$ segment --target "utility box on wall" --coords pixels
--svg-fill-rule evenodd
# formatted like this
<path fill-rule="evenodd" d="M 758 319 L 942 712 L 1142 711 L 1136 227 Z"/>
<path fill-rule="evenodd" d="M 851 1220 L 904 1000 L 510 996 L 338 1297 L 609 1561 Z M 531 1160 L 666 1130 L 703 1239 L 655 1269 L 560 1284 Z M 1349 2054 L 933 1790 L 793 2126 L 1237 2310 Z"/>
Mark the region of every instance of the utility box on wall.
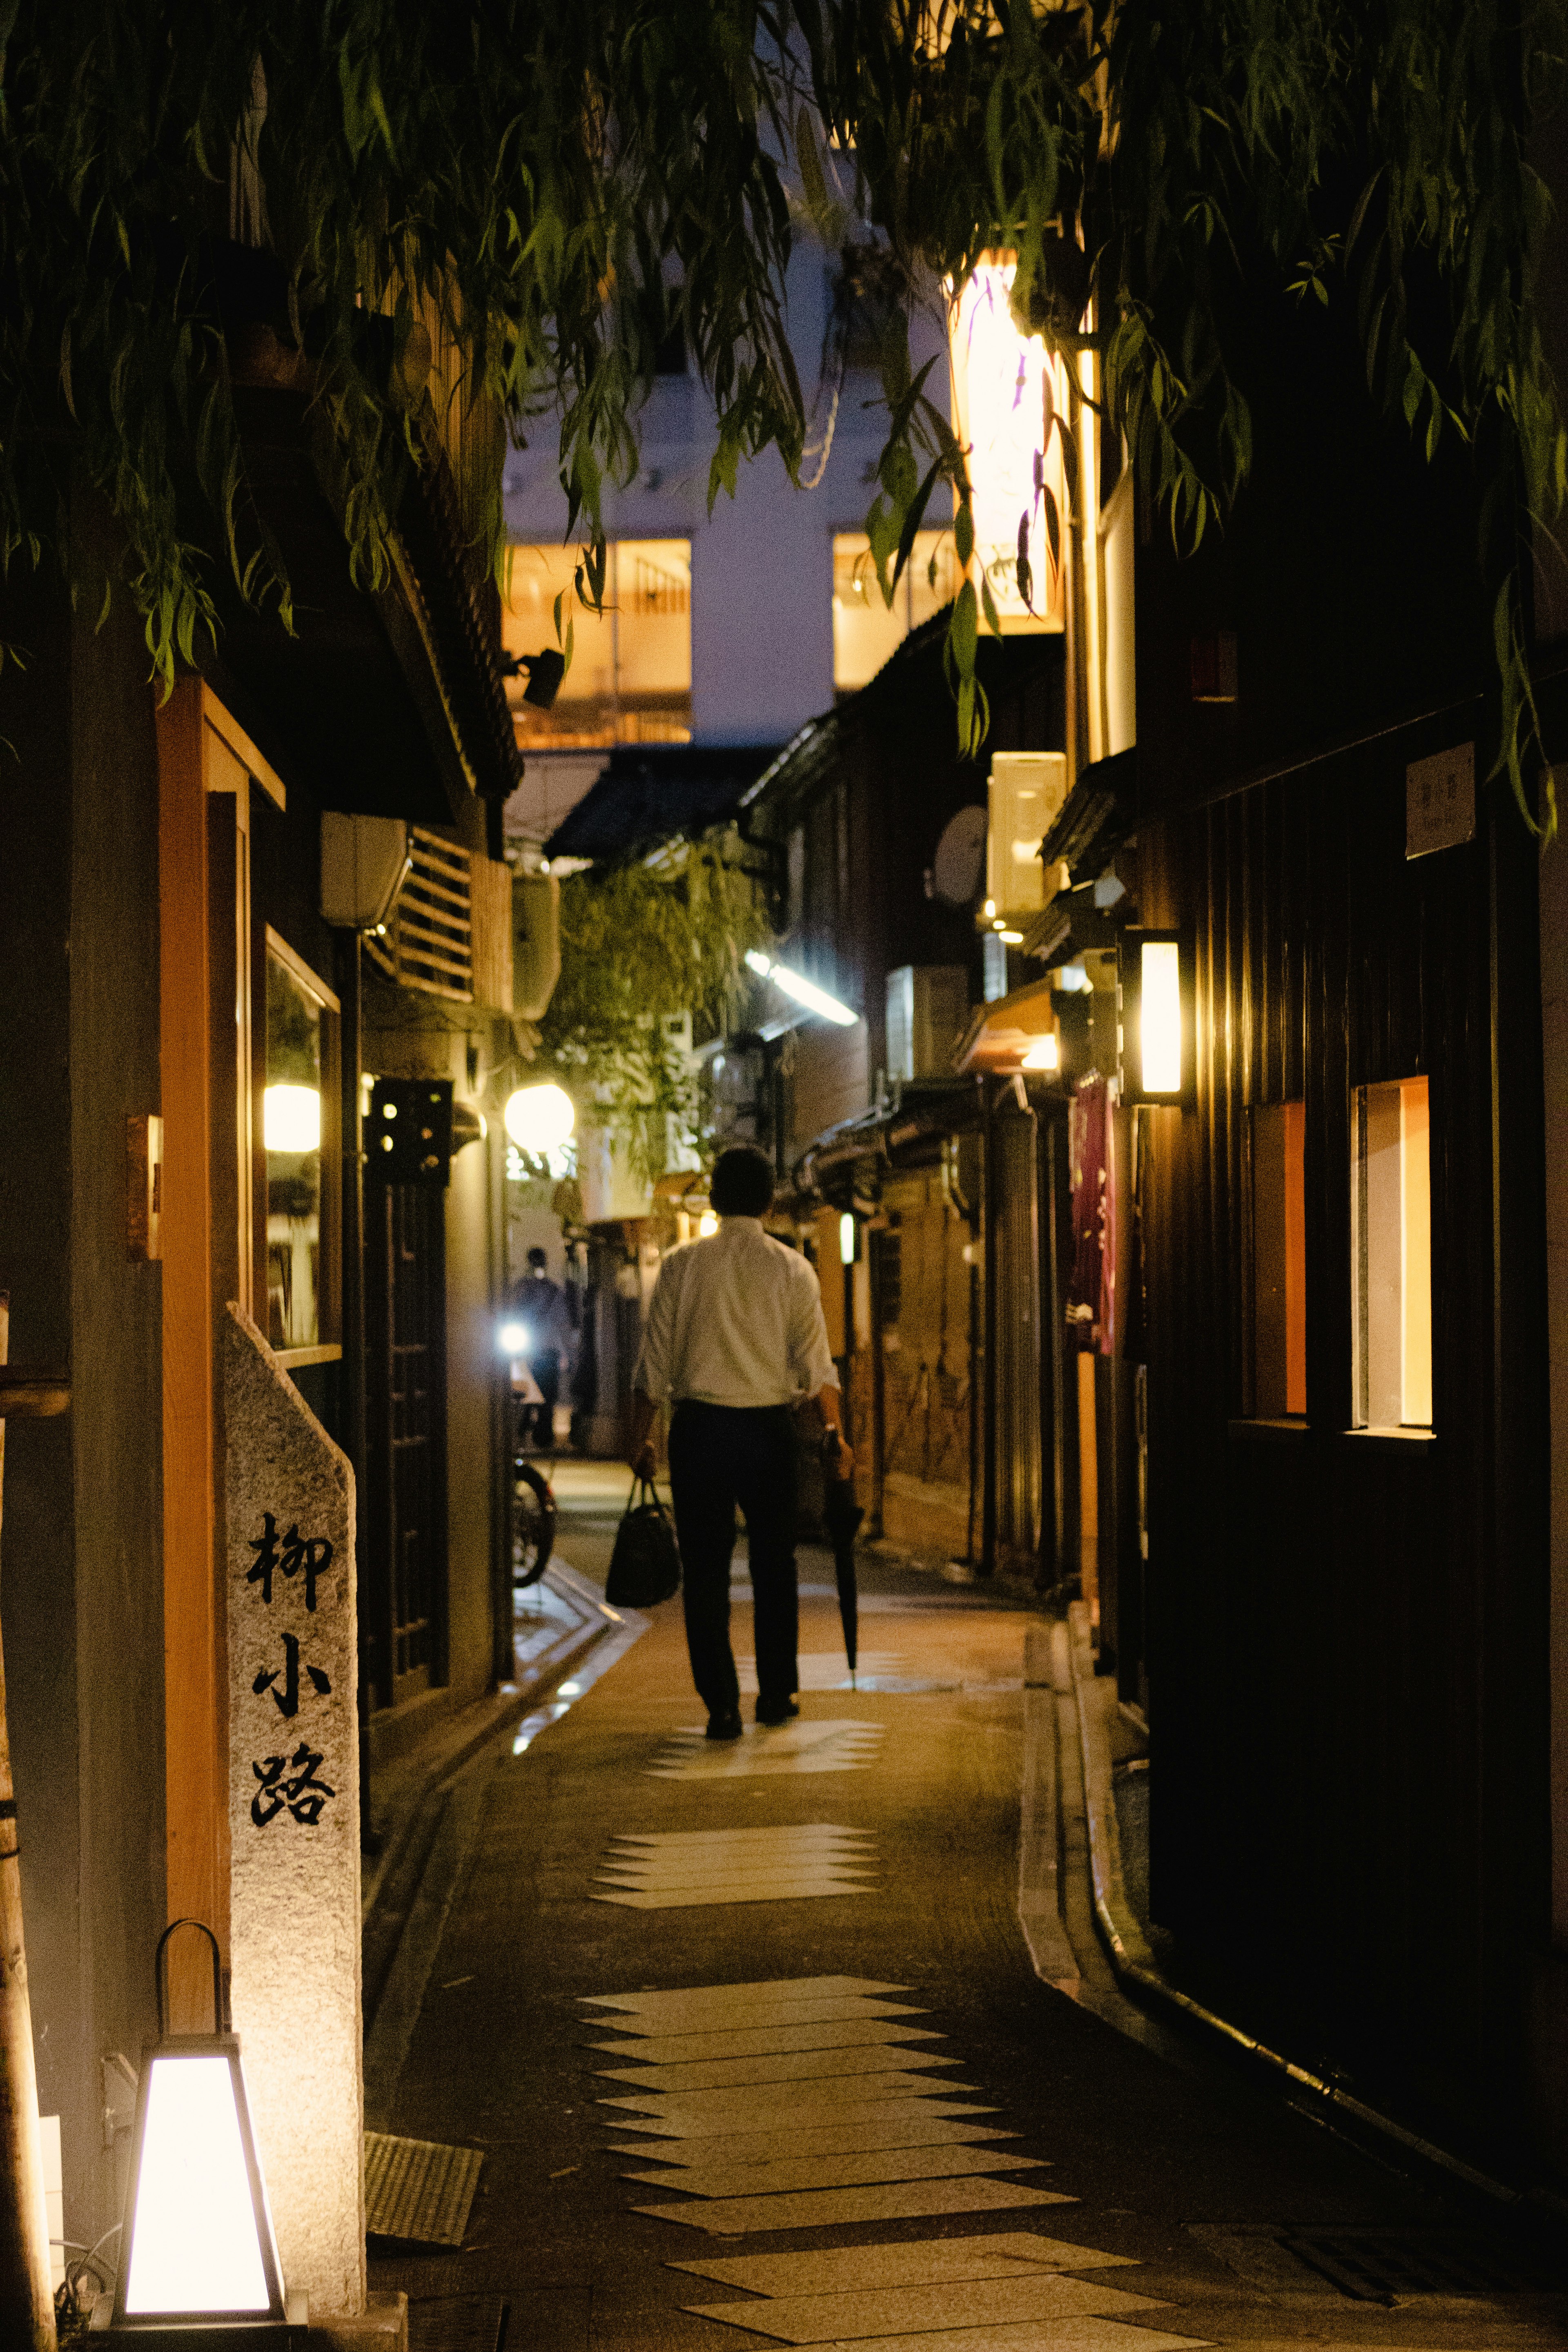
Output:
<path fill-rule="evenodd" d="M 952 1055 L 969 1016 L 967 973 L 963 966 L 905 966 L 889 971 L 886 983 L 886 1045 L 889 1077 L 906 1083 L 952 1076 Z"/>
<path fill-rule="evenodd" d="M 323 812 L 321 822 L 321 885 L 322 915 L 328 924 L 358 930 L 374 929 L 387 919 L 408 872 L 410 862 L 407 824 L 401 820 L 328 811 Z"/>
<path fill-rule="evenodd" d="M 535 1022 L 542 1018 L 559 979 L 561 967 L 559 880 L 552 874 L 515 872 L 512 877 L 512 1009 L 515 1016 Z"/>

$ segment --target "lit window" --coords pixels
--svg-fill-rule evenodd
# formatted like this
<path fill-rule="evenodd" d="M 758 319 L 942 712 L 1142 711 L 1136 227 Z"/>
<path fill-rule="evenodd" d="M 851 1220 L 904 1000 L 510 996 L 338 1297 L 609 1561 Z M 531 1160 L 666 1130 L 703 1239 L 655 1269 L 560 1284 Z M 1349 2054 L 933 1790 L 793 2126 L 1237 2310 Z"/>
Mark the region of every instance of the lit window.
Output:
<path fill-rule="evenodd" d="M 1296 1101 L 1252 1109 L 1253 1411 L 1259 1419 L 1275 1419 L 1306 1413 L 1304 1103 Z"/>
<path fill-rule="evenodd" d="M 910 558 L 898 584 L 891 608 L 884 603 L 867 535 L 856 532 L 837 533 L 833 542 L 834 570 L 833 605 L 835 689 L 841 694 L 858 690 L 873 678 L 908 635 L 951 602 L 956 591 L 957 572 L 951 531 L 931 530 L 917 532 Z"/>
<path fill-rule="evenodd" d="M 574 583 L 584 551 L 576 547 L 515 546 L 510 551 L 510 579 L 502 614 L 502 644 L 509 654 L 527 656 L 557 646 L 553 602 L 562 595 L 562 634 L 571 619 L 573 658 L 552 709 L 545 711 L 523 700 L 526 675 L 507 682 L 520 744 L 541 751 L 604 748 L 625 742 L 689 741 L 691 734 L 690 541 L 672 539 L 610 542 L 601 614 L 583 606 Z"/>
<path fill-rule="evenodd" d="M 267 1190 L 266 1250 L 268 1340 L 278 1351 L 321 1348 L 337 1341 L 335 1291 L 336 1197 L 322 1182 L 323 1164 L 331 1166 L 337 1079 L 336 1003 L 281 943 L 269 936 L 266 964 L 267 1055 L 262 1127 Z"/>
<path fill-rule="evenodd" d="M 1428 1428 L 1432 1422 L 1431 1217 L 1428 1080 L 1416 1077 L 1359 1088 L 1352 1098 L 1352 1153 L 1353 1416 L 1356 1426 Z"/>

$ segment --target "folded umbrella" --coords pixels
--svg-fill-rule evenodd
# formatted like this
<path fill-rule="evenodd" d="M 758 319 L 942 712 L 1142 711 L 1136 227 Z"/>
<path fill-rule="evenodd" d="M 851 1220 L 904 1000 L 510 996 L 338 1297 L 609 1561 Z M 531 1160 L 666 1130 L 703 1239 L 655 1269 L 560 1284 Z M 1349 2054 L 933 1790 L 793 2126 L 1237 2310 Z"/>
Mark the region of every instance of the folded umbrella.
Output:
<path fill-rule="evenodd" d="M 854 1554 L 854 1538 L 865 1517 L 864 1509 L 855 1500 L 852 1478 L 836 1475 L 829 1461 L 825 1480 L 824 1518 L 833 1549 L 836 1578 L 847 1663 L 853 1682 L 857 1664 L 858 1643 L 858 1596 Z"/>

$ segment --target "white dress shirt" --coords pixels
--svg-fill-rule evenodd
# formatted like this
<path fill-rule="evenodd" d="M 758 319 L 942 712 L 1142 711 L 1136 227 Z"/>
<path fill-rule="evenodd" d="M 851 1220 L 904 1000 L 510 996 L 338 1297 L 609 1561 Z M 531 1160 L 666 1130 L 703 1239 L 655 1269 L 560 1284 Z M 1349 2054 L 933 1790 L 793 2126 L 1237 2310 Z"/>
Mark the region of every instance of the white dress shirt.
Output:
<path fill-rule="evenodd" d="M 828 1347 L 816 1275 L 804 1255 L 767 1234 L 756 1217 L 721 1218 L 718 1234 L 679 1246 L 665 1256 L 657 1279 L 634 1377 L 634 1387 L 657 1402 L 691 1401 L 734 1408 L 788 1406 L 840 1382 Z"/>

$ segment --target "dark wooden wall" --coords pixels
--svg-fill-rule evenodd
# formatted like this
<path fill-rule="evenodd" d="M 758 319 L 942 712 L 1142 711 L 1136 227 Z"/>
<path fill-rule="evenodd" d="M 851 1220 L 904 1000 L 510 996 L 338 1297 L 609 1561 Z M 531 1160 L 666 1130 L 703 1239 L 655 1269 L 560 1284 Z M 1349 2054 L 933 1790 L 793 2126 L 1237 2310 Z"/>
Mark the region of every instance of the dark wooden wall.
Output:
<path fill-rule="evenodd" d="M 1198 1108 L 1151 1113 L 1148 1209 L 1152 1906 L 1205 1983 L 1298 2057 L 1346 2071 L 1361 2094 L 1471 2133 L 1507 2129 L 1522 2104 L 1524 1982 L 1546 1936 L 1545 1363 L 1535 849 L 1505 796 L 1482 791 L 1475 843 L 1406 864 L 1404 765 L 1474 730 L 1437 722 L 1144 827 L 1145 920 L 1190 922 L 1197 942 Z M 1351 1435 L 1350 1103 L 1360 1084 L 1426 1073 L 1431 1090 L 1435 1439 Z M 1240 1426 L 1248 1275 L 1244 1209 L 1248 1105 L 1305 1097 L 1308 1416 L 1299 1432 Z"/>

